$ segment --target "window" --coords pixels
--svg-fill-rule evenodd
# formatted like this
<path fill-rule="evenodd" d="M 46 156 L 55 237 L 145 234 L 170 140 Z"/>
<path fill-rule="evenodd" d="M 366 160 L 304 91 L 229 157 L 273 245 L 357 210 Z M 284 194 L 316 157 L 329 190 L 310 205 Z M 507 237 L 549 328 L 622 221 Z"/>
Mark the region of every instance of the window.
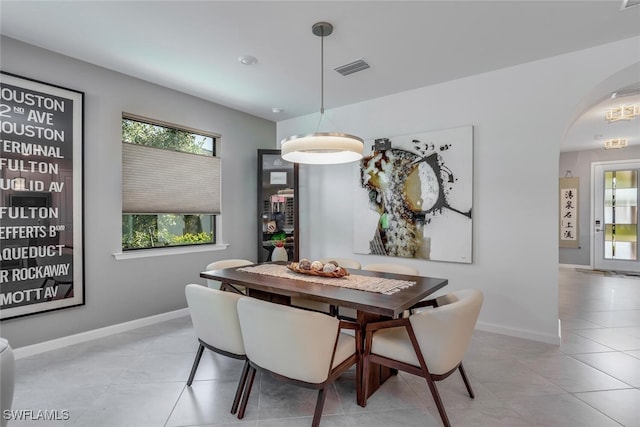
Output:
<path fill-rule="evenodd" d="M 204 132 L 181 128 L 129 115 L 123 115 L 122 125 L 123 165 L 122 250 L 126 250 L 216 243 L 215 217 L 220 213 L 220 159 L 215 157 L 216 143 L 220 136 Z"/>

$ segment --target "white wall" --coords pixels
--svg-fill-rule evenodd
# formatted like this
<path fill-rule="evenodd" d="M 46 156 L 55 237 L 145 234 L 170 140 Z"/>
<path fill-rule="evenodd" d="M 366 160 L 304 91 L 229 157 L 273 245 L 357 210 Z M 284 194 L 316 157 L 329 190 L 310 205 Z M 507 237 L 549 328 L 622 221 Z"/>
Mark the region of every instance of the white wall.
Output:
<path fill-rule="evenodd" d="M 473 265 L 406 259 L 393 259 L 352 253 L 354 165 L 301 166 L 301 257 L 315 258 L 328 255 L 358 258 L 363 264 L 378 261 L 396 261 L 418 267 L 422 274 L 449 278 L 448 290 L 472 287 L 482 289 L 486 297 L 479 321 L 480 328 L 548 342 L 558 342 L 558 240 L 557 235 L 559 143 L 565 129 L 580 101 L 593 87 L 618 70 L 638 61 L 638 37 L 624 41 L 402 93 L 327 111 L 326 115 L 332 130 L 358 135 L 370 139 L 470 125 L 474 125 L 474 148 Z M 277 139 L 311 131 L 318 118 L 317 114 L 277 123 Z M 331 88 L 325 88 L 325 99 L 331 100 Z"/>
<path fill-rule="evenodd" d="M 204 283 L 198 275 L 210 261 L 225 258 L 256 258 L 255 235 L 257 224 L 256 193 L 256 148 L 275 148 L 275 123 L 252 116 L 124 75 L 10 39 L 3 37 L 1 41 L 1 62 L 3 71 L 85 92 L 84 190 L 85 204 L 84 220 L 85 232 L 85 284 L 86 306 L 2 321 L 2 336 L 8 339 L 13 347 L 20 347 L 186 307 L 184 285 L 191 282 Z M 115 261 L 113 254 L 121 249 L 121 119 L 123 111 L 221 134 L 222 180 L 222 225 L 223 241 L 230 244 L 227 250 Z"/>

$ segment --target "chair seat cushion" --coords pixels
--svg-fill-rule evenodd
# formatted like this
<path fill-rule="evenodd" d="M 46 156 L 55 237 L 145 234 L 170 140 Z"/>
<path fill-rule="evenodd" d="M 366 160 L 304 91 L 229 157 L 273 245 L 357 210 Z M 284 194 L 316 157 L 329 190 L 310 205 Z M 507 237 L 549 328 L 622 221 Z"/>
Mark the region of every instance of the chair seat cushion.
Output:
<path fill-rule="evenodd" d="M 406 329 L 405 327 L 394 327 L 376 331 L 373 335 L 372 348 L 371 353 L 393 359 L 419 367 L 420 365 Z"/>
<path fill-rule="evenodd" d="M 351 356 L 356 352 L 356 346 L 355 337 L 351 335 L 345 333 L 341 333 L 339 337 L 334 359 L 332 368 L 334 368 Z"/>

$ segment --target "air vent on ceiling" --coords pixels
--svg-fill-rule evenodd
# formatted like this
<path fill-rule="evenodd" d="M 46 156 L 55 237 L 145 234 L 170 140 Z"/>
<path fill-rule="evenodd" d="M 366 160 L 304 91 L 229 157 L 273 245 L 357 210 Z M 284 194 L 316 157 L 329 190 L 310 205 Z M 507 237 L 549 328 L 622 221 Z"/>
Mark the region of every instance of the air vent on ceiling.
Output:
<path fill-rule="evenodd" d="M 345 76 L 364 70 L 370 68 L 370 65 L 362 59 L 357 60 L 352 62 L 335 68 L 333 69 L 342 75 Z"/>
<path fill-rule="evenodd" d="M 623 10 L 631 7 L 640 5 L 640 0 L 623 0 L 622 7 L 621 9 Z"/>

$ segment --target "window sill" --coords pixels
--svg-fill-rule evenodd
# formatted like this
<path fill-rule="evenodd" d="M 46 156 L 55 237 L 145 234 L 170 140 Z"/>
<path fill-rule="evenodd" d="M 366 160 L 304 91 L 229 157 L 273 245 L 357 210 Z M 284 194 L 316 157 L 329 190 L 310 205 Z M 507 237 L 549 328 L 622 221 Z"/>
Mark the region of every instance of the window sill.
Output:
<path fill-rule="evenodd" d="M 170 255 L 179 255 L 193 253 L 206 252 L 224 250 L 230 245 L 228 244 L 217 244 L 213 245 L 203 245 L 183 247 L 165 248 L 160 248 L 136 250 L 130 251 L 113 253 L 114 258 L 117 260 L 122 260 L 140 258 L 146 258 Z"/>

